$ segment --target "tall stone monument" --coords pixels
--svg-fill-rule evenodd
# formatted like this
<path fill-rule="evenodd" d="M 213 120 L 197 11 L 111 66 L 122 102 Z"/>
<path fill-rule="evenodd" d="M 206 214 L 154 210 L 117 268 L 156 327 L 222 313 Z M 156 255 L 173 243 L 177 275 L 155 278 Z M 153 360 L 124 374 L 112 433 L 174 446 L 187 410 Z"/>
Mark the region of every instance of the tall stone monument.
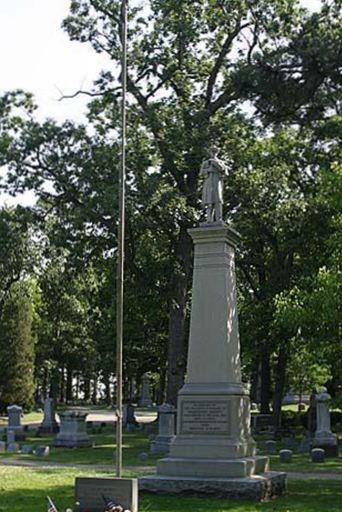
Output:
<path fill-rule="evenodd" d="M 215 200 L 222 201 L 219 191 L 210 192 L 210 183 L 218 186 L 223 173 L 221 164 L 216 162 L 215 155 L 202 166 L 208 175 L 206 179 L 206 193 L 202 203 L 207 213 L 207 223 L 189 231 L 194 243 L 194 265 L 190 333 L 186 382 L 178 396 L 177 434 L 170 446 L 170 455 L 157 463 L 157 475 L 140 478 L 140 488 L 145 491 L 176 493 L 184 492 L 211 493 L 225 497 L 263 499 L 280 494 L 285 488 L 286 473 L 268 473 L 268 457 L 256 455 L 256 445 L 251 435 L 249 397 L 241 379 L 240 354 L 235 271 L 235 251 L 240 239 L 239 234 L 222 222 L 222 209 L 213 204 Z M 210 172 L 219 173 L 215 180 L 210 181 Z"/>
<path fill-rule="evenodd" d="M 43 434 L 54 433 L 58 432 L 58 425 L 56 420 L 55 411 L 55 402 L 53 398 L 47 398 L 44 402 L 44 417 L 42 422 L 39 428 L 39 434 Z"/>
<path fill-rule="evenodd" d="M 338 440 L 336 435 L 331 432 L 331 423 L 329 407 L 329 402 L 331 397 L 328 393 L 326 388 L 323 389 L 316 397 L 316 403 L 317 425 L 315 435 L 313 441 L 313 448 L 321 448 L 325 450 L 325 455 L 328 457 L 338 457 Z"/>
<path fill-rule="evenodd" d="M 153 405 L 150 393 L 150 383 L 148 374 L 145 373 L 142 377 L 141 397 L 139 403 L 140 407 L 150 407 Z"/>

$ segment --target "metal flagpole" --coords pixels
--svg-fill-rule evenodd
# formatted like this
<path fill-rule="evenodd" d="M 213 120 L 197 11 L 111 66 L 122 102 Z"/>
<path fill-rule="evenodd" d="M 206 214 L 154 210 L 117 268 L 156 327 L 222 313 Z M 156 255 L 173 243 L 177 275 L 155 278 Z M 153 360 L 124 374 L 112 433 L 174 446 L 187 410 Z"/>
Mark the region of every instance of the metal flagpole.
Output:
<path fill-rule="evenodd" d="M 117 286 L 116 323 L 116 367 L 117 389 L 117 395 L 116 414 L 117 418 L 116 429 L 116 477 L 122 477 L 122 422 L 123 380 L 122 376 L 123 358 L 123 302 L 124 280 L 124 251 L 125 229 L 125 192 L 126 170 L 126 103 L 127 81 L 127 22 L 128 0 L 122 0 L 122 69 L 121 73 L 122 93 L 121 118 L 122 125 L 121 142 L 121 157 L 119 177 L 119 213 L 118 236 Z"/>

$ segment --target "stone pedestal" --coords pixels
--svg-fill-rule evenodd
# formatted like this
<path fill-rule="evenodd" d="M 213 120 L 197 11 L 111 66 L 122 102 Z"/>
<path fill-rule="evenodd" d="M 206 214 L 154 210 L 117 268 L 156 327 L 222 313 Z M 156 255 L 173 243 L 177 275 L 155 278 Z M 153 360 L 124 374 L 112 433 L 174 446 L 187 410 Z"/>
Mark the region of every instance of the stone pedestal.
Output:
<path fill-rule="evenodd" d="M 39 428 L 39 434 L 47 434 L 54 433 L 58 432 L 59 428 L 56 420 L 55 413 L 55 404 L 53 398 L 47 398 L 44 403 L 44 417 L 42 422 Z"/>
<path fill-rule="evenodd" d="M 158 434 L 155 440 L 151 444 L 151 453 L 155 454 L 160 453 L 169 453 L 171 443 L 174 439 L 175 435 L 175 416 L 176 410 L 172 405 L 168 404 L 164 404 L 158 407 Z"/>
<path fill-rule="evenodd" d="M 150 387 L 149 376 L 145 373 L 142 378 L 142 385 L 140 402 L 139 403 L 140 407 L 150 407 L 153 405 L 150 393 Z"/>
<path fill-rule="evenodd" d="M 59 413 L 60 423 L 60 430 L 56 438 L 52 444 L 56 447 L 67 447 L 71 448 L 78 447 L 88 447 L 92 445 L 91 441 L 86 431 L 86 421 L 87 413 L 75 411 L 65 411 Z"/>
<path fill-rule="evenodd" d="M 190 230 L 195 246 L 192 305 L 187 374 L 187 382 L 179 392 L 178 405 L 177 434 L 170 447 L 170 456 L 157 462 L 157 475 L 140 479 L 140 489 L 156 492 L 160 489 L 169 492 L 213 492 L 228 497 L 253 497 L 257 499 L 265 499 L 265 493 L 272 495 L 281 493 L 285 488 L 285 474 L 268 474 L 268 457 L 256 455 L 256 445 L 250 432 L 250 404 L 248 395 L 241 381 L 240 354 L 235 275 L 235 248 L 239 238 L 238 234 L 226 225 L 218 224 Z"/>
<path fill-rule="evenodd" d="M 338 457 L 338 440 L 336 435 L 332 433 L 329 407 L 330 395 L 328 394 L 326 389 L 325 389 L 316 396 L 316 403 L 317 425 L 315 435 L 313 441 L 313 448 L 320 448 L 324 449 L 326 457 Z"/>

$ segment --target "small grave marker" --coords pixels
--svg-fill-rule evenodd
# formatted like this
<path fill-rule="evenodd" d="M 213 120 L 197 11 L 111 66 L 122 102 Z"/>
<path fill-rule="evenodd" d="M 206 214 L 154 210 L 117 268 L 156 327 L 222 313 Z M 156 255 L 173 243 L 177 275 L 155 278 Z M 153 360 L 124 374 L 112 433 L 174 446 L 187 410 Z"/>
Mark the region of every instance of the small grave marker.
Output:
<path fill-rule="evenodd" d="M 118 505 L 133 512 L 138 512 L 138 483 L 137 479 L 118 478 L 95 478 L 77 477 L 75 484 L 75 500 L 78 504 L 77 508 L 78 512 L 86 512 L 91 510 L 91 512 L 103 512 L 104 508 L 104 498 L 112 500 L 115 505 Z"/>

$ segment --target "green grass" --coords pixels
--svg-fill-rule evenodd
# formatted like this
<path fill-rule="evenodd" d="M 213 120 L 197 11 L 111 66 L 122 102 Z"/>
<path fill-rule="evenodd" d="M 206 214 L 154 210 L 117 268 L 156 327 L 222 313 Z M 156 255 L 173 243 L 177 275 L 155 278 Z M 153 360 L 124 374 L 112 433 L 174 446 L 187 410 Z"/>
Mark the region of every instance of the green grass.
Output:
<path fill-rule="evenodd" d="M 107 429 L 106 433 L 95 435 L 90 435 L 91 441 L 95 443 L 95 448 L 83 448 L 73 449 L 52 447 L 53 437 L 49 437 L 33 438 L 29 436 L 19 444 L 47 445 L 51 445 L 50 456 L 44 459 L 45 461 L 69 464 L 89 464 L 112 465 L 114 462 L 115 438 L 115 433 L 113 429 Z M 153 456 L 149 454 L 150 444 L 148 437 L 138 430 L 137 432 L 131 433 L 125 433 L 123 441 L 123 462 L 125 466 L 138 465 L 149 465 L 154 466 L 160 456 Z M 1 453 L 0 458 L 12 458 L 24 460 L 43 460 L 33 455 L 26 455 Z M 143 452 L 148 454 L 148 461 L 143 463 L 139 459 L 139 454 Z"/>
<path fill-rule="evenodd" d="M 143 495 L 139 497 L 139 512 L 285 512 L 342 512 L 342 487 L 340 482 L 320 480 L 316 481 L 290 481 L 287 495 L 269 503 L 256 503 L 202 498 Z M 46 494 L 50 495 L 61 512 L 73 505 L 74 480 L 76 476 L 96 476 L 95 472 L 71 470 L 37 470 L 18 468 L 0 468 L 0 512 L 46 512 Z M 101 477 L 101 472 L 96 474 Z"/>
<path fill-rule="evenodd" d="M 32 413 L 25 414 L 22 419 L 21 423 L 24 425 L 34 423 L 39 423 L 42 421 L 43 417 L 43 413 L 39 412 L 30 412 Z M 0 426 L 7 426 L 8 424 L 8 420 L 7 416 L 0 416 Z"/>
<path fill-rule="evenodd" d="M 115 431 L 111 428 L 107 428 L 102 434 L 96 435 L 90 435 L 91 441 L 95 443 L 95 448 L 80 448 L 76 449 L 60 448 L 55 448 L 51 446 L 50 456 L 44 461 L 68 464 L 86 464 L 113 465 L 114 461 L 115 439 Z M 154 467 L 160 456 L 150 454 L 150 442 L 147 436 L 141 431 L 137 431 L 132 433 L 125 433 L 123 440 L 123 460 L 124 466 L 137 466 L 141 465 Z M 304 472 L 317 472 L 321 473 L 334 472 L 342 472 L 342 459 L 326 459 L 325 463 L 312 463 L 308 454 L 293 454 L 293 463 L 285 464 L 280 464 L 278 455 L 270 457 L 270 465 L 272 470 Z M 53 437 L 49 437 L 35 438 L 27 437 L 25 444 L 32 444 L 35 446 L 45 444 L 52 445 Z M 1 453 L 0 458 L 11 458 L 26 460 L 43 460 L 33 455 L 26 455 Z M 141 462 L 138 455 L 142 452 L 148 453 L 148 458 L 147 462 Z M 264 446 L 264 440 L 260 440 L 258 445 L 261 449 L 261 453 L 265 453 Z M 281 443 L 277 448 L 281 449 Z"/>

